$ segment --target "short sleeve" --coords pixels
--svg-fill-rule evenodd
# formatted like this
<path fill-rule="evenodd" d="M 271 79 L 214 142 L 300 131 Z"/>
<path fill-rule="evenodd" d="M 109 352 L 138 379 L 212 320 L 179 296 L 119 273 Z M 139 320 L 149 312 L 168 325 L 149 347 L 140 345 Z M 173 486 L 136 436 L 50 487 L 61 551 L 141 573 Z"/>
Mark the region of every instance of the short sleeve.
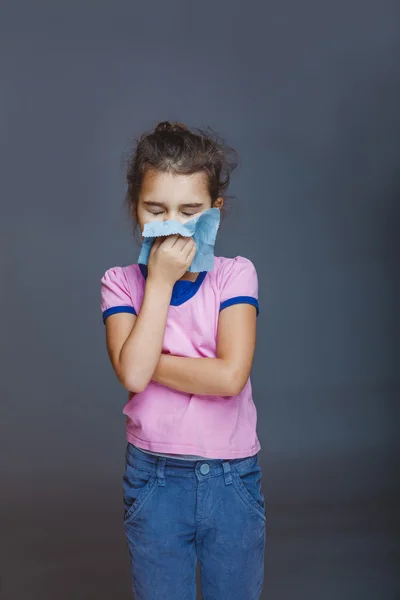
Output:
<path fill-rule="evenodd" d="M 101 279 L 101 307 L 103 322 L 105 323 L 106 318 L 111 315 L 116 313 L 125 312 L 136 315 L 137 314 L 133 305 L 126 276 L 122 267 L 114 267 L 107 270 Z"/>
<path fill-rule="evenodd" d="M 244 303 L 252 304 L 256 307 L 257 317 L 259 313 L 258 288 L 258 276 L 254 264 L 248 259 L 244 257 L 238 256 L 228 261 L 223 267 L 222 276 L 220 283 L 221 288 L 220 305 L 220 311 L 227 307 L 235 304 Z"/>

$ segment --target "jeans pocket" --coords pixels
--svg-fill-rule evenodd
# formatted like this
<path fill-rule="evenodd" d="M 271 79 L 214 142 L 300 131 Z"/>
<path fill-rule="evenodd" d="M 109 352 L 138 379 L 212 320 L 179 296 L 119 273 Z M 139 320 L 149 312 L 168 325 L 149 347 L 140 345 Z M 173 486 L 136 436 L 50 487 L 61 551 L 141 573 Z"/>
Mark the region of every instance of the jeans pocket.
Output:
<path fill-rule="evenodd" d="M 262 472 L 258 462 L 257 456 L 256 455 L 253 461 L 244 467 L 240 464 L 233 469 L 233 480 L 234 488 L 244 503 L 254 512 L 259 516 L 266 520 L 266 506 L 264 497 L 261 486 Z"/>
<path fill-rule="evenodd" d="M 155 487 L 157 479 L 155 474 L 136 467 L 127 460 L 123 477 L 123 491 L 124 513 L 124 522 L 131 521 L 141 508 L 150 496 L 152 491 Z"/>

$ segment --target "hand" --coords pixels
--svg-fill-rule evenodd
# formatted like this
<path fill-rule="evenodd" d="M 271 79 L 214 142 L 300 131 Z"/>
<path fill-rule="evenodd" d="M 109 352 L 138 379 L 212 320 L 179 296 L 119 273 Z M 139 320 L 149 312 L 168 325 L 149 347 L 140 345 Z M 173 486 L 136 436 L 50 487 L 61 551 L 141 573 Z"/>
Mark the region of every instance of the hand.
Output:
<path fill-rule="evenodd" d="M 148 263 L 148 277 L 152 280 L 161 281 L 171 286 L 185 274 L 193 260 L 196 252 L 196 245 L 193 238 L 181 236 L 177 234 L 169 236 L 157 238 L 154 242 L 150 251 Z"/>

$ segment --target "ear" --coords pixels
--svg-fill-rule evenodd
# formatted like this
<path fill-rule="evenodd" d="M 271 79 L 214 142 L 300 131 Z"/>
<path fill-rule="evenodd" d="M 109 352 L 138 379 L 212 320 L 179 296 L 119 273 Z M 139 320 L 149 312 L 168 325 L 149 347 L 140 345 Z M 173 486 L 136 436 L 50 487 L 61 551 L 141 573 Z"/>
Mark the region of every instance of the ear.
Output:
<path fill-rule="evenodd" d="M 221 210 L 223 206 L 224 202 L 224 201 L 223 197 L 218 197 L 213 204 L 213 207 L 218 208 Z"/>

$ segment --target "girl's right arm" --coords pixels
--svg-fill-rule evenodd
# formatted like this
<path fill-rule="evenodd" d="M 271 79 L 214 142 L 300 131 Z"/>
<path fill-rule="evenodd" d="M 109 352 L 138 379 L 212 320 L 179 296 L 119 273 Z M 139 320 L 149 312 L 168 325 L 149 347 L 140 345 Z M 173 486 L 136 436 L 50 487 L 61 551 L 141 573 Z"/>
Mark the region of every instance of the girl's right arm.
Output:
<path fill-rule="evenodd" d="M 193 239 L 175 235 L 163 239 L 159 238 L 155 241 L 151 249 L 148 264 L 148 273 L 142 305 L 138 316 L 126 313 L 111 314 L 106 320 L 106 344 L 111 363 L 120 382 L 127 390 L 134 392 L 141 392 L 146 388 L 152 377 L 161 355 L 169 307 L 174 284 L 188 269 L 194 257 L 196 249 Z"/>

